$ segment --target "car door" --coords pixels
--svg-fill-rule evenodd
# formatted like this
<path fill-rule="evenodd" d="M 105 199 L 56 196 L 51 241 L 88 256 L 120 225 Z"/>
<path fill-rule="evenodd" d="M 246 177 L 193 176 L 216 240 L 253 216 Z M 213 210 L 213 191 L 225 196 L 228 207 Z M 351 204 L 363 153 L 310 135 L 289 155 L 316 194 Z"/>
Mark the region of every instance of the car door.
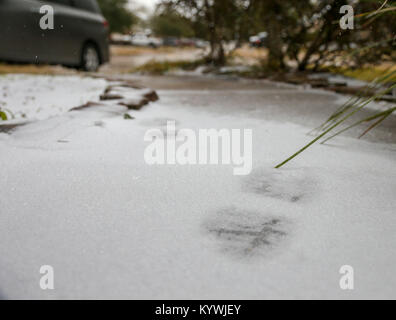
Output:
<path fill-rule="evenodd" d="M 73 4 L 72 0 L 49 0 L 45 1 L 39 1 L 44 5 L 48 5 L 52 7 L 54 14 L 54 28 L 45 30 L 42 31 L 41 44 L 45 51 L 43 58 L 47 63 L 60 64 L 67 64 L 71 62 L 71 58 L 70 51 L 68 47 L 73 37 L 70 29 L 73 24 L 73 10 L 72 6 Z"/>
<path fill-rule="evenodd" d="M 39 19 L 40 2 L 35 0 L 0 0 L 0 59 L 8 61 L 25 62 L 38 62 L 42 54 L 43 50 L 40 43 L 41 35 L 41 30 L 39 24 Z"/>
<path fill-rule="evenodd" d="M 53 6 L 55 14 L 54 27 L 54 32 L 49 32 L 47 39 L 49 47 L 48 51 L 50 55 L 49 62 L 54 63 L 59 63 L 71 65 L 75 65 L 79 64 L 81 60 L 82 48 L 85 40 L 89 39 L 86 34 L 91 27 L 93 21 L 98 18 L 96 14 L 83 9 L 78 4 L 86 0 L 48 0 L 47 3 Z"/>

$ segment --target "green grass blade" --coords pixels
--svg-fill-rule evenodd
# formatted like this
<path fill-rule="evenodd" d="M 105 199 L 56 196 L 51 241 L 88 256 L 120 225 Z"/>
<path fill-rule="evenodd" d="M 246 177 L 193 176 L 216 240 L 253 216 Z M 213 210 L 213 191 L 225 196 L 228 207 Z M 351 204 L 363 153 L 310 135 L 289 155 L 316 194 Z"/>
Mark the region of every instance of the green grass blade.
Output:
<path fill-rule="evenodd" d="M 321 144 L 325 144 L 326 142 L 343 133 L 363 123 L 372 121 L 377 119 L 381 117 L 387 117 L 391 114 L 396 110 L 396 107 L 392 108 L 374 115 L 369 117 L 362 120 L 360 120 L 349 126 L 337 132 L 323 141 L 322 140 Z M 359 138 L 363 136 L 364 134 L 363 135 L 359 137 Z M 376 125 L 372 127 L 374 128 Z M 370 131 L 372 129 L 371 127 Z M 368 132 L 367 130 L 366 134 Z"/>
<path fill-rule="evenodd" d="M 328 129 L 334 122 L 351 109 L 355 106 L 359 105 L 359 102 L 364 99 L 367 94 L 368 90 L 373 89 L 378 89 L 380 85 L 386 81 L 394 75 L 396 75 L 396 70 L 391 72 L 387 72 L 382 76 L 377 78 L 370 83 L 359 93 L 357 97 L 352 97 L 332 114 L 327 120 L 318 127 L 310 132 L 320 131 L 324 131 Z"/>
<path fill-rule="evenodd" d="M 340 120 L 338 121 L 309 143 L 283 162 L 277 165 L 275 168 L 278 169 L 280 168 L 296 157 L 316 142 L 326 135 L 331 131 L 342 123 L 357 112 L 373 101 L 386 94 L 396 88 L 396 84 L 394 84 L 394 85 L 369 98 L 363 103 L 354 110 Z"/>

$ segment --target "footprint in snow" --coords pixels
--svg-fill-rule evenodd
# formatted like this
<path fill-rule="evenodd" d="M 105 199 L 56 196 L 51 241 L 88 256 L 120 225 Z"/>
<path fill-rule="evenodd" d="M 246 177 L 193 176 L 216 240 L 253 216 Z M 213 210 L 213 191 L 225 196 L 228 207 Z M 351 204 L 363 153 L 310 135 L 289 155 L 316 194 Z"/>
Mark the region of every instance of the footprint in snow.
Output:
<path fill-rule="evenodd" d="M 174 119 L 166 118 L 154 118 L 152 119 L 145 119 L 140 121 L 139 124 L 146 127 L 161 128 L 165 128 L 166 130 L 167 124 L 168 122 L 172 122 L 178 124 L 178 121 Z"/>
<path fill-rule="evenodd" d="M 295 203 L 307 197 L 313 193 L 316 188 L 315 183 L 307 169 L 257 169 L 245 180 L 243 187 L 245 191 L 268 197 Z"/>
<path fill-rule="evenodd" d="M 167 139 L 168 135 L 168 122 L 171 122 L 171 125 L 173 125 L 178 126 L 179 122 L 177 120 L 165 118 L 156 118 L 152 119 L 147 119 L 140 121 L 140 125 L 147 127 L 151 127 L 153 129 L 158 129 L 162 132 L 163 138 Z M 178 130 L 176 129 L 173 133 L 173 128 L 171 127 L 170 129 L 173 134 L 177 136 Z"/>
<path fill-rule="evenodd" d="M 220 211 L 213 217 L 207 220 L 204 225 L 206 232 L 218 243 L 220 250 L 226 253 L 240 257 L 251 257 L 264 254 L 278 246 L 288 234 L 288 222 L 284 218 L 263 215 L 257 212 L 247 211 L 235 208 L 228 208 Z"/>

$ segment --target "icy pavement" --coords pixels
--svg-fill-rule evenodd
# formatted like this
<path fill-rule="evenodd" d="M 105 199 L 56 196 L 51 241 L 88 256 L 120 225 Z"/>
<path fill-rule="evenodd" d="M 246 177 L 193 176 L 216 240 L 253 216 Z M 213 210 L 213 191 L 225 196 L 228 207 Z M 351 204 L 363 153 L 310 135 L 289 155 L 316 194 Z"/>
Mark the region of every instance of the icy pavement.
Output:
<path fill-rule="evenodd" d="M 274 166 L 309 140 L 310 125 L 302 126 L 303 117 L 292 123 L 285 121 L 295 119 L 279 106 L 293 94 L 314 104 L 325 96 L 320 92 L 300 92 L 296 89 L 272 87 L 268 85 L 260 93 L 242 89 L 237 93 L 217 88 L 200 93 L 173 89 L 160 90 L 161 100 L 138 111 L 128 111 L 135 119 L 125 120 L 123 106 L 106 106 L 71 112 L 20 127 L 10 135 L 0 133 L 0 290 L 4 298 L 112 298 L 191 299 L 342 298 L 396 298 L 395 253 L 396 164 L 394 144 L 374 143 L 340 136 L 328 146 L 316 145 L 283 169 L 275 171 Z M 236 177 L 229 166 L 147 166 L 143 157 L 147 143 L 142 139 L 149 128 L 165 128 L 167 120 L 175 120 L 178 128 L 249 128 L 253 129 L 254 170 L 250 176 Z M 39 270 L 41 265 L 52 265 L 55 271 L 55 291 L 42 291 L 39 285 L 40 275 Z M 344 264 L 353 266 L 355 273 L 355 290 L 341 291 L 339 270 Z M 326 95 L 329 104 L 337 104 L 338 95 Z M 263 99 L 253 105 L 248 103 L 255 93 Z"/>

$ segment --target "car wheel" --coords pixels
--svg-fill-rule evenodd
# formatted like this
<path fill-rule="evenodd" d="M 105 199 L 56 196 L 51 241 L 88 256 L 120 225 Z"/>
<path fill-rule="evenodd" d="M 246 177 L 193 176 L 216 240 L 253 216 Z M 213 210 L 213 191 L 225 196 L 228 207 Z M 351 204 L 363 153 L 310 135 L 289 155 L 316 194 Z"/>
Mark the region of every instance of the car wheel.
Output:
<path fill-rule="evenodd" d="M 96 72 L 98 69 L 100 65 L 100 61 L 99 54 L 97 49 L 94 45 L 90 44 L 86 44 L 88 45 L 85 45 L 83 50 L 82 57 L 81 67 L 84 71 L 91 72 Z"/>

